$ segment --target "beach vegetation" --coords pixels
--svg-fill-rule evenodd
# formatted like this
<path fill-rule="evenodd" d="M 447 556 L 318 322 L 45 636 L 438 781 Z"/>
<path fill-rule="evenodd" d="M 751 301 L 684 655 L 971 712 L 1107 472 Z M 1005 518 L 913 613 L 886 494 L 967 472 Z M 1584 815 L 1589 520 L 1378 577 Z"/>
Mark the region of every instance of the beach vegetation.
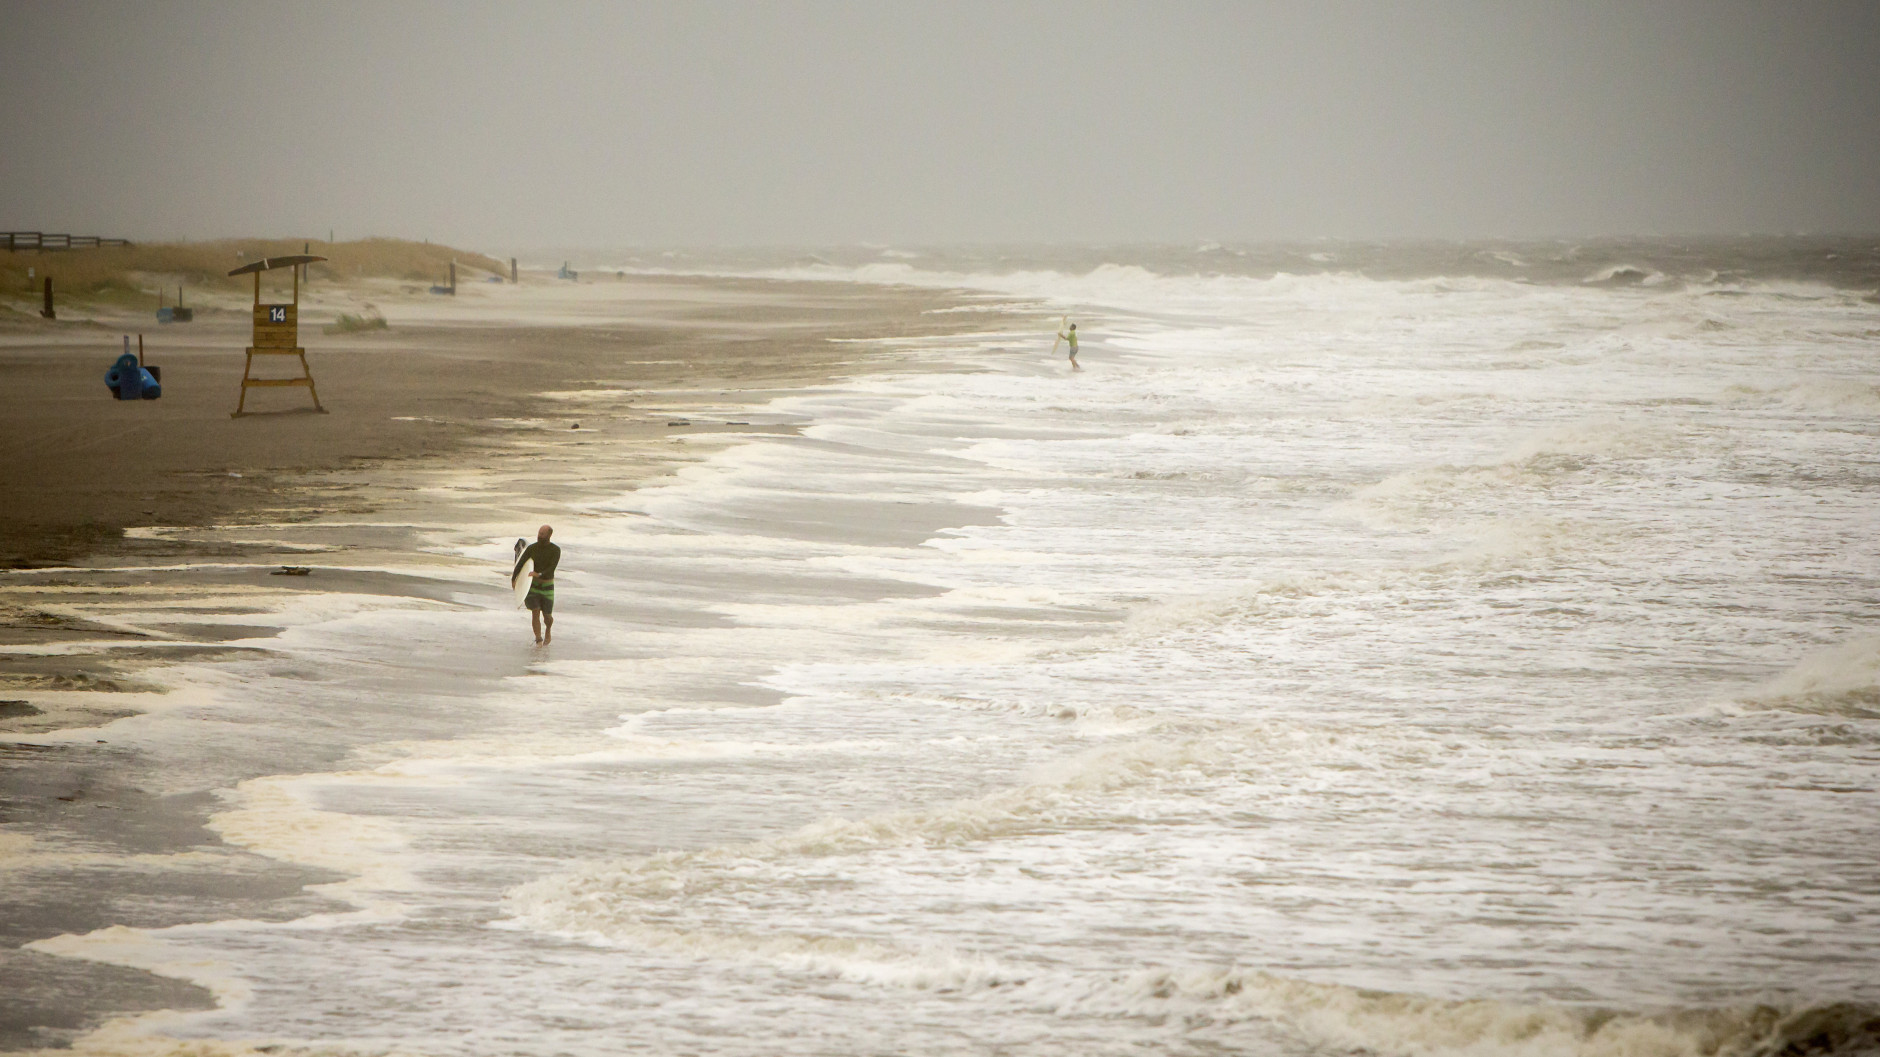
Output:
<path fill-rule="evenodd" d="M 173 305 L 176 287 L 209 295 L 238 293 L 251 289 L 250 276 L 228 277 L 228 271 L 254 260 L 309 252 L 329 259 L 309 266 L 309 283 L 377 279 L 410 282 L 441 282 L 454 260 L 462 280 L 479 272 L 507 276 L 507 265 L 485 255 L 445 245 L 390 238 L 370 238 L 336 243 L 302 239 L 228 239 L 198 242 L 142 243 L 129 246 L 57 251 L 0 252 L 0 300 L 22 303 L 40 297 L 44 277 L 51 275 L 59 301 L 133 303 L 147 299 L 154 305 L 161 289 Z"/>
<path fill-rule="evenodd" d="M 333 324 L 323 327 L 323 333 L 351 333 L 389 329 L 389 324 L 383 315 L 374 306 L 368 305 L 360 314 L 340 313 Z"/>

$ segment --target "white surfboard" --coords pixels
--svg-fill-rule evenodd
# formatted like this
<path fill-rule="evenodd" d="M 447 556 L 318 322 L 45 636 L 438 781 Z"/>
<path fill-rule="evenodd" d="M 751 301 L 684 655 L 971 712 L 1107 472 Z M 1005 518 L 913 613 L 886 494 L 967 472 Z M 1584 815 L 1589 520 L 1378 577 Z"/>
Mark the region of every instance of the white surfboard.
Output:
<path fill-rule="evenodd" d="M 525 608 L 525 599 L 532 585 L 533 562 L 525 560 L 512 577 L 512 587 L 518 608 Z M 527 545 L 523 539 L 517 539 L 513 553 L 519 557 Z"/>

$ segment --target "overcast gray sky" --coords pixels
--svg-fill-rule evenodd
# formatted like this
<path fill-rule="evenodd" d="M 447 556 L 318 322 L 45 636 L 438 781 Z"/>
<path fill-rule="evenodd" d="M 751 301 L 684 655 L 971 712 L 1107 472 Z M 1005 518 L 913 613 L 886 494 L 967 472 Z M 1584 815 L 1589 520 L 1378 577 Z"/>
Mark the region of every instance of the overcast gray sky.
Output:
<path fill-rule="evenodd" d="M 466 246 L 1167 241 L 1342 237 L 1880 231 L 1880 4 L 1811 2 L 1041 3 L 166 4 L 0 1 L 0 227 L 165 239 L 246 234 L 426 237 Z"/>

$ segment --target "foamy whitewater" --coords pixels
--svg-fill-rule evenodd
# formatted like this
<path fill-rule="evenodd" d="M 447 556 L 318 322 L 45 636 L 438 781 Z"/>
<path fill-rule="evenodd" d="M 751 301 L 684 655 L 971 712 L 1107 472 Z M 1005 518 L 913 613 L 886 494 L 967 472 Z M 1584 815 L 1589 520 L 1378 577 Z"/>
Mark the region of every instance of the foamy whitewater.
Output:
<path fill-rule="evenodd" d="M 618 493 L 597 453 L 589 518 L 561 526 L 558 641 L 538 655 L 502 592 L 470 583 L 440 602 L 328 599 L 254 659 L 172 672 L 203 697 L 110 728 L 165 764 L 138 780 L 184 791 L 237 755 L 279 762 L 227 790 L 211 826 L 230 846 L 328 872 L 304 912 L 245 908 L 220 921 L 43 940 L 34 950 L 138 966 L 210 986 L 222 1006 L 120 1025 L 125 1050 L 182 1037 L 440 1054 L 1125 1054 L 1679 1055 L 1871 1050 L 1880 1047 L 1880 377 L 1880 310 L 1865 290 L 1732 274 L 1729 263 L 1530 262 L 1514 250 L 1447 274 L 1344 267 L 1330 251 L 1310 273 L 1224 265 L 1180 271 L 1148 256 L 1053 264 L 886 254 L 875 260 L 721 264 L 719 270 L 957 288 L 986 333 L 900 343 L 926 366 L 786 396 L 747 417 L 802 425 L 801 436 L 751 435 L 654 486 Z M 438 530 L 438 544 L 504 566 L 519 525 Z M 1063 314 L 1081 324 L 1083 373 L 1048 352 Z"/>

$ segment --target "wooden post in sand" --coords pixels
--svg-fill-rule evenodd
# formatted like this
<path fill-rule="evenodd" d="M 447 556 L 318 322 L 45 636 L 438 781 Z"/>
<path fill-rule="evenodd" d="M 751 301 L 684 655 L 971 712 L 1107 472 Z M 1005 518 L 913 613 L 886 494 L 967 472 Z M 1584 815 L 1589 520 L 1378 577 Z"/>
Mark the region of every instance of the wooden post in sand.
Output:
<path fill-rule="evenodd" d="M 516 284 L 518 280 L 517 258 L 512 257 L 510 261 L 510 280 L 512 284 Z"/>
<path fill-rule="evenodd" d="M 238 406 L 230 417 L 242 417 L 245 413 L 245 399 L 248 388 L 298 386 L 308 389 L 316 412 L 326 413 L 320 403 L 304 350 L 298 345 L 297 314 L 301 269 L 310 263 L 323 261 L 327 258 L 303 254 L 294 256 L 264 259 L 231 271 L 230 276 L 248 273 L 254 274 L 253 339 L 248 349 Z M 261 272 L 283 267 L 293 269 L 293 301 L 288 304 L 262 304 L 260 296 Z M 254 378 L 251 373 L 255 355 L 296 355 L 304 372 L 300 377 L 277 379 Z"/>
<path fill-rule="evenodd" d="M 43 307 L 41 313 L 42 317 L 49 320 L 56 319 L 54 304 L 53 278 L 49 275 L 44 278 L 43 295 Z"/>

